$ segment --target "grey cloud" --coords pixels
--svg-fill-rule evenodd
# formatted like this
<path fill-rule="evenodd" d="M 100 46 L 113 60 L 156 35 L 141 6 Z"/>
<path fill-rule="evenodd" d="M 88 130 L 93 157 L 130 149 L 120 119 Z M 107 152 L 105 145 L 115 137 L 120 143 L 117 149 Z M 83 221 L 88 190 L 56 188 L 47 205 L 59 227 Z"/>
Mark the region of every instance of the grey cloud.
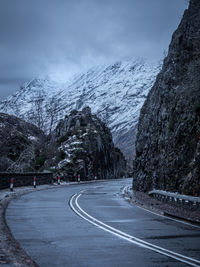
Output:
<path fill-rule="evenodd" d="M 20 0 L 16 1 L 10 0 L 0 0 L 0 94 L 0 98 L 9 94 L 12 90 L 16 90 L 20 83 L 25 80 L 36 76 L 55 72 L 67 77 L 75 72 L 89 67 L 95 64 L 107 63 L 116 60 L 121 60 L 129 58 L 144 57 L 150 60 L 159 60 L 163 52 L 167 48 L 171 38 L 171 35 L 177 26 L 187 5 L 186 0 L 91 0 Z M 5 85 L 1 81 L 5 79 L 10 82 L 10 90 L 8 90 L 9 86 L 9 82 Z"/>

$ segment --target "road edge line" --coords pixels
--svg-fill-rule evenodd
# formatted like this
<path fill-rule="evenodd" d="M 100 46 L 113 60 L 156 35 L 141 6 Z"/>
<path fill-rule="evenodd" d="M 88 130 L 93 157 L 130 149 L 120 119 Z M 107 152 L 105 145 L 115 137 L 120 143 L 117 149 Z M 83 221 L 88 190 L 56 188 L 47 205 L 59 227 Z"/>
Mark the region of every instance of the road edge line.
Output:
<path fill-rule="evenodd" d="M 99 228 L 114 235 L 126 240 L 139 246 L 153 251 L 163 255 L 167 256 L 176 260 L 190 265 L 191 266 L 199 267 L 200 261 L 180 254 L 157 246 L 137 238 L 133 236 L 131 236 L 119 230 L 104 223 L 93 217 L 83 210 L 78 203 L 78 199 L 80 198 L 82 194 L 76 194 L 71 197 L 69 202 L 71 207 L 73 211 L 83 219 L 94 225 Z M 83 214 L 82 214 L 74 207 L 73 203 L 74 197 L 75 199 L 75 203 L 78 208 Z M 86 216 L 92 219 L 91 220 L 85 217 Z M 86 215 L 84 217 L 83 213 L 84 214 Z"/>

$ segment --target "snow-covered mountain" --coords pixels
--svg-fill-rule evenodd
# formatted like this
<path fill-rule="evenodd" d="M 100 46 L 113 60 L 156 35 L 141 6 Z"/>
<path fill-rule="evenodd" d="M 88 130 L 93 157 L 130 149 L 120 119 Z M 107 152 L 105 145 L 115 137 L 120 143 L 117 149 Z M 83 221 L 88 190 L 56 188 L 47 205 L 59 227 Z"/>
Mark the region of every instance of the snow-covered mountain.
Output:
<path fill-rule="evenodd" d="M 125 62 L 118 62 L 112 65 L 100 66 L 93 68 L 84 73 L 76 75 L 67 82 L 57 82 L 53 81 L 48 78 L 42 79 L 34 79 L 22 87 L 14 94 L 10 96 L 5 100 L 0 102 L 0 111 L 6 113 L 17 116 L 35 124 L 47 131 L 51 131 L 61 119 L 73 109 L 81 109 L 86 106 L 90 107 L 93 113 L 97 114 L 101 119 L 105 121 L 111 130 L 114 142 L 124 153 L 127 158 L 134 156 L 134 145 L 136 134 L 136 127 L 138 120 L 140 110 L 147 95 L 155 80 L 156 76 L 159 71 L 159 67 L 155 66 L 139 61 L 127 61 Z"/>

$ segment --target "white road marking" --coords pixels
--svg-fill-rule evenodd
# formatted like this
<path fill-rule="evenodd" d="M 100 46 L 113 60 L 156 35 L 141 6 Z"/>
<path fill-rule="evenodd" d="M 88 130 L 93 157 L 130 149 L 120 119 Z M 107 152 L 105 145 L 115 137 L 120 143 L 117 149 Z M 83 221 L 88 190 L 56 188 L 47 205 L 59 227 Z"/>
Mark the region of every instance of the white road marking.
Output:
<path fill-rule="evenodd" d="M 200 226 L 192 224 L 192 223 L 187 222 L 172 218 L 168 216 L 163 215 L 149 210 L 136 204 L 137 207 L 146 211 L 153 214 L 166 219 L 166 218 L 170 220 L 175 221 L 179 223 L 180 223 L 194 227 L 200 229 Z M 125 186 L 122 191 L 123 196 L 124 195 L 126 190 L 129 186 Z"/>
<path fill-rule="evenodd" d="M 73 211 L 82 218 L 90 223 L 103 230 L 121 238 L 127 240 L 127 241 L 139 246 L 153 251 L 172 258 L 184 263 L 185 263 L 191 266 L 200 267 L 200 261 L 180 254 L 163 248 L 152 244 L 143 240 L 130 235 L 106 224 L 93 217 L 87 213 L 82 209 L 78 203 L 78 199 L 80 198 L 82 194 L 76 194 L 71 197 L 70 201 L 70 205 Z M 74 206 L 73 202 L 74 200 L 75 204 Z"/>

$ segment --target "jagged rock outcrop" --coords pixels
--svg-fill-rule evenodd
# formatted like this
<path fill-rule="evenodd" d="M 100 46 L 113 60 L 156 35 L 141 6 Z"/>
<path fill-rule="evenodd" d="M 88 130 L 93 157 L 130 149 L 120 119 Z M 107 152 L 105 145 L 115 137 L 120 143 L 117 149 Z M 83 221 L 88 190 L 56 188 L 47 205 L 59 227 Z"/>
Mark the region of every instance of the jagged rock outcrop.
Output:
<path fill-rule="evenodd" d="M 123 155 L 119 149 L 114 147 L 110 131 L 107 127 L 96 115 L 92 115 L 90 108 L 86 107 L 81 111 L 74 110 L 62 120 L 60 121 L 55 130 L 49 136 L 45 136 L 45 134 L 35 126 L 16 117 L 0 113 L 0 145 L 1 149 L 0 160 L 0 172 L 8 172 L 49 171 L 53 171 L 55 175 L 60 174 L 67 180 L 75 180 L 80 173 L 82 180 L 87 180 L 94 179 L 95 173 L 98 179 L 120 178 L 126 174 L 126 162 Z"/>
<path fill-rule="evenodd" d="M 89 107 L 85 107 L 82 111 L 73 110 L 70 114 L 60 121 L 52 135 L 49 146 L 52 150 L 46 153 L 51 156 L 45 163 L 51 170 L 63 176 L 68 180 L 75 180 L 80 173 L 81 180 L 87 180 L 94 179 L 96 173 L 98 179 L 104 179 L 119 178 L 125 175 L 126 167 L 126 162 L 123 155 L 119 149 L 114 147 L 112 140 L 112 136 L 108 128 L 96 115 L 92 115 Z M 57 153 L 52 155 L 53 151 Z"/>
<path fill-rule="evenodd" d="M 33 171 L 36 169 L 34 165 L 35 159 L 37 155 L 37 149 L 41 148 L 41 143 L 43 142 L 44 136 L 43 132 L 38 129 L 37 127 L 18 118 L 14 116 L 11 116 L 0 112 L 0 147 L 1 151 L 0 156 L 0 171 L 14 172 Z"/>
<path fill-rule="evenodd" d="M 141 111 L 139 122 L 137 139 L 136 144 L 136 155 L 134 179 L 133 184 L 135 189 L 145 191 L 155 188 L 173 191 L 178 191 L 182 193 L 194 195 L 200 195 L 200 0 L 191 0 L 188 8 L 185 12 L 178 29 L 174 32 L 167 56 L 164 62 L 162 70 L 158 76 L 154 85 L 149 94 Z"/>

